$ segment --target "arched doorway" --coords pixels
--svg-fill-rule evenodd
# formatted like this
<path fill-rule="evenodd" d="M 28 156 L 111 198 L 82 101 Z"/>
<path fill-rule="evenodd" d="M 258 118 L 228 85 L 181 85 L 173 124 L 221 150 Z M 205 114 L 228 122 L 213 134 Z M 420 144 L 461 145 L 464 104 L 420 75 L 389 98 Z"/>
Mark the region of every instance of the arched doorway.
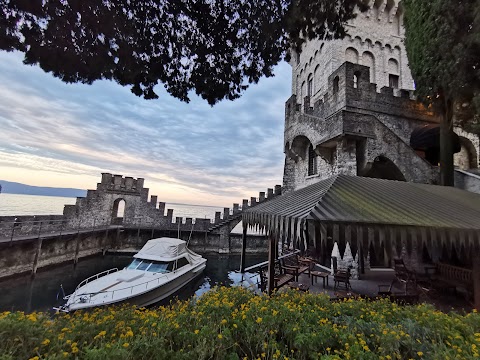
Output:
<path fill-rule="evenodd" d="M 463 136 L 459 136 L 460 146 L 460 151 L 454 155 L 454 165 L 461 170 L 477 169 L 478 165 L 478 160 L 477 153 L 475 147 L 471 141 Z"/>
<path fill-rule="evenodd" d="M 118 225 L 123 224 L 125 211 L 126 203 L 124 199 L 123 198 L 119 198 L 114 201 L 112 211 L 112 224 L 114 224 Z"/>
<path fill-rule="evenodd" d="M 392 161 L 386 157 L 382 155 L 376 157 L 370 167 L 367 171 L 363 176 L 366 177 L 377 178 L 389 180 L 406 181 L 405 177 L 398 167 Z"/>

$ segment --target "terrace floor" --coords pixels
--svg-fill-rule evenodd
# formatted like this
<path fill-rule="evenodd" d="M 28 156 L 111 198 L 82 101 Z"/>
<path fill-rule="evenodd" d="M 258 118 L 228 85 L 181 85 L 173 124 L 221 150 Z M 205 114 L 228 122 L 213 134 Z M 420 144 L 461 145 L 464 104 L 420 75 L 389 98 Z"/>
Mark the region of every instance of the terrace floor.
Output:
<path fill-rule="evenodd" d="M 361 279 L 357 280 L 350 280 L 351 290 L 347 291 L 344 286 L 340 286 L 338 289 L 334 289 L 334 280 L 332 274 L 328 278 L 328 284 L 323 289 L 323 283 L 322 278 L 318 278 L 313 284 L 307 274 L 300 275 L 298 283 L 308 285 L 309 287 L 308 292 L 316 294 L 324 293 L 334 299 L 356 294 L 367 297 L 374 297 L 378 296 L 379 285 L 385 285 L 389 286 L 395 278 L 395 274 L 393 269 L 373 269 L 361 275 Z M 419 298 L 419 302 L 425 302 L 433 305 L 439 310 L 446 312 L 452 311 L 463 312 L 468 312 L 472 311 L 474 305 L 467 301 L 464 295 L 459 290 L 457 293 L 449 292 L 441 293 L 418 288 Z M 401 283 L 393 287 L 394 292 L 400 292 L 404 291 Z M 283 291 L 289 286 L 284 286 L 278 291 Z"/>

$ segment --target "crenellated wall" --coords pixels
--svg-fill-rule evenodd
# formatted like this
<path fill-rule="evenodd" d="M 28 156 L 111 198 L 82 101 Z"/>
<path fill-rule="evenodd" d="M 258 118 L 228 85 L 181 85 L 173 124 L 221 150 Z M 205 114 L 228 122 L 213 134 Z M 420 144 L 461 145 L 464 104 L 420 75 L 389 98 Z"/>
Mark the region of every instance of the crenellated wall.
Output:
<path fill-rule="evenodd" d="M 80 257 L 101 253 L 109 249 L 140 248 L 149 239 L 162 236 L 177 237 L 190 241 L 190 246 L 193 250 L 222 253 L 241 252 L 241 236 L 230 233 L 241 219 L 242 211 L 281 194 L 283 189 L 278 185 L 249 199 L 243 199 L 241 207 L 237 202 L 231 208 L 224 208 L 223 214 L 217 211 L 213 223 L 210 219 L 174 217 L 173 209 L 165 209 L 165 203 L 157 201 L 157 196 L 148 197 L 149 189 L 144 187 L 144 179 L 104 173 L 95 190 L 88 190 L 86 197 L 78 197 L 75 205 L 65 205 L 64 215 L 36 216 L 0 216 L 0 278 L 24 272 L 36 272 L 38 268 L 72 260 L 76 263 Z M 249 236 L 247 252 L 267 252 L 264 236 Z M 123 217 L 117 217 L 120 200 L 125 202 Z"/>
<path fill-rule="evenodd" d="M 285 104 L 285 131 L 284 136 L 285 146 L 284 191 L 288 192 L 308 185 L 336 174 L 343 174 L 379 177 L 375 169 L 379 166 L 389 166 L 392 170 L 391 179 L 424 183 L 436 183 L 438 179 L 438 170 L 418 155 L 409 145 L 410 136 L 414 129 L 424 125 L 439 123 L 437 117 L 414 99 L 412 92 L 407 90 L 395 90 L 386 86 L 377 93 L 376 84 L 370 83 L 369 67 L 346 62 L 329 76 L 327 92 L 311 106 L 308 96 L 301 105 L 294 94 Z M 309 175 L 310 160 L 315 162 L 316 172 Z M 308 150 L 310 146 L 314 149 L 316 157 L 312 160 Z"/>
<path fill-rule="evenodd" d="M 76 205 L 66 205 L 64 209 L 64 216 L 69 227 L 73 228 L 77 227 L 84 228 L 114 224 L 121 224 L 132 227 L 153 227 L 167 229 L 191 230 L 192 226 L 198 231 L 207 231 L 215 225 L 222 223 L 230 218 L 237 217 L 243 209 L 253 206 L 257 203 L 267 200 L 281 193 L 281 188 L 278 184 L 274 189 L 267 189 L 267 197 L 265 192 L 260 192 L 258 198 L 253 197 L 249 200 L 244 199 L 241 208 L 237 202 L 231 208 L 224 208 L 223 214 L 216 212 L 214 220 L 199 218 L 195 219 L 189 218 L 174 217 L 173 209 L 167 209 L 165 214 L 165 203 L 157 201 L 158 197 L 153 195 L 148 199 L 149 188 L 144 188 L 144 180 L 140 178 L 136 179 L 103 172 L 101 182 L 97 184 L 97 190 L 88 190 L 86 198 L 77 198 Z M 124 218 L 116 218 L 118 204 L 121 200 L 125 202 Z"/>

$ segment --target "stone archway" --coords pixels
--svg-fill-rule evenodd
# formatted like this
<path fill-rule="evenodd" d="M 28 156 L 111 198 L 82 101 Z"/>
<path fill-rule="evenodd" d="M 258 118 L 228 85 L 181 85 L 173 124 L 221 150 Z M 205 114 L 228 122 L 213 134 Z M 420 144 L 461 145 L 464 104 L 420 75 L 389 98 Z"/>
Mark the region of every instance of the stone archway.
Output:
<path fill-rule="evenodd" d="M 119 225 L 123 224 L 125 216 L 126 203 L 125 199 L 121 198 L 117 198 L 114 202 L 113 204 L 112 211 L 112 219 L 111 223 L 115 225 Z"/>
<path fill-rule="evenodd" d="M 454 165 L 460 169 L 463 170 L 476 169 L 478 166 L 478 159 L 477 152 L 474 145 L 473 145 L 472 141 L 467 138 L 462 136 L 458 136 L 460 144 L 460 151 L 454 155 Z"/>
<path fill-rule="evenodd" d="M 405 177 L 398 167 L 397 167 L 393 161 L 382 155 L 378 155 L 372 163 L 367 164 L 366 172 L 362 175 L 365 177 L 377 178 L 389 180 L 406 181 Z"/>

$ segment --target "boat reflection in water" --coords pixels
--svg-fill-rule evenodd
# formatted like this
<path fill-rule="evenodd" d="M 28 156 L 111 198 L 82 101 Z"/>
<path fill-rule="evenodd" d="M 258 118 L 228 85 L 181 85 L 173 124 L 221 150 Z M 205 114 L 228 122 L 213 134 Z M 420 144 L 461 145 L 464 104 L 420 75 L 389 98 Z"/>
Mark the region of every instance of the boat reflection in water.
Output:
<path fill-rule="evenodd" d="M 115 268 L 101 272 L 82 281 L 72 294 L 64 297 L 67 303 L 57 309 L 67 312 L 82 309 L 127 302 L 141 307 L 150 305 L 166 298 L 176 292 L 201 274 L 205 268 L 207 260 L 200 255 L 188 249 L 185 241 L 166 237 L 149 240 L 138 253 L 134 255 L 134 259 L 128 266 L 121 270 Z"/>

